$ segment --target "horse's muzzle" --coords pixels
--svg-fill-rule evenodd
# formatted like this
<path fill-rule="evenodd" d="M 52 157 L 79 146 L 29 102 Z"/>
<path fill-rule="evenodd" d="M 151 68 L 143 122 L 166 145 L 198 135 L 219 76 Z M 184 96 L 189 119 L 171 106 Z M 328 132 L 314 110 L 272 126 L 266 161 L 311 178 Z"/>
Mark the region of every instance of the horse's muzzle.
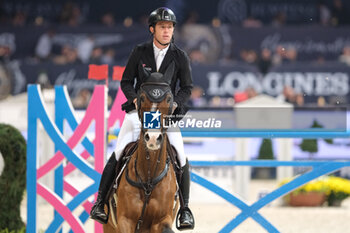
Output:
<path fill-rule="evenodd" d="M 156 150 L 160 149 L 160 147 L 162 143 L 164 138 L 162 133 L 160 132 L 146 132 L 144 136 L 144 140 L 148 149 L 151 150 Z"/>

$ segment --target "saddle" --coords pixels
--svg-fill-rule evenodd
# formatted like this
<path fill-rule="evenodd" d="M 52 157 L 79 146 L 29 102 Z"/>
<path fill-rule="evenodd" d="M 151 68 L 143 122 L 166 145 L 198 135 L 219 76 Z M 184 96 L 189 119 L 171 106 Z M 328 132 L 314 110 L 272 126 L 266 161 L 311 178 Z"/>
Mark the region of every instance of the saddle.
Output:
<path fill-rule="evenodd" d="M 137 141 L 133 141 L 135 142 L 129 142 L 131 143 L 127 144 L 123 151 L 119 160 L 117 163 L 115 170 L 115 173 L 116 175 L 113 187 L 115 187 L 114 190 L 119 184 L 121 174 L 131 157 L 136 150 L 138 146 Z"/>

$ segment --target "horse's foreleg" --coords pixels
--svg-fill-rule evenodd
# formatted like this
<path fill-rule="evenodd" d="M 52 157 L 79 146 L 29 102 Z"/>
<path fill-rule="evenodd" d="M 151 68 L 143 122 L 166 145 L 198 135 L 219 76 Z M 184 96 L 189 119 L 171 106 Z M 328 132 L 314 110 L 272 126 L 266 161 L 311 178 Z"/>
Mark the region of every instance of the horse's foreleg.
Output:
<path fill-rule="evenodd" d="M 134 233 L 135 231 L 136 223 L 132 220 L 123 216 L 121 216 L 118 218 L 118 222 L 117 233 Z"/>
<path fill-rule="evenodd" d="M 172 221 L 172 217 L 168 215 L 162 220 L 159 223 L 152 225 L 151 230 L 152 233 L 173 233 L 172 229 L 171 231 Z"/>
<path fill-rule="evenodd" d="M 116 230 L 115 229 L 110 223 L 106 223 L 108 224 L 103 224 L 103 232 L 106 233 L 115 233 Z"/>

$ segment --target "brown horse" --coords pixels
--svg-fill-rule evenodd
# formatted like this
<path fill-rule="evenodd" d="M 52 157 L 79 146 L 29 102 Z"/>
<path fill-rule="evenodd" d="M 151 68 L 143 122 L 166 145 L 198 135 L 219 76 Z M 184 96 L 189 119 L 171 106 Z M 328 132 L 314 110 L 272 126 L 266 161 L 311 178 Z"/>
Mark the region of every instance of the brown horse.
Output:
<path fill-rule="evenodd" d="M 175 201 L 175 195 L 177 190 L 176 177 L 173 166 L 169 159 L 166 147 L 170 145 L 167 138 L 166 129 L 163 124 L 164 117 L 172 113 L 173 96 L 168 82 L 164 82 L 167 71 L 164 77 L 159 73 L 152 73 L 141 87 L 138 97 L 138 112 L 142 125 L 137 148 L 131 157 L 121 177 L 120 182 L 114 196 L 117 203 L 116 211 L 112 207 L 108 224 L 104 224 L 104 232 L 130 233 L 135 232 L 168 233 L 173 232 L 171 229 L 178 207 L 178 201 Z M 152 113 L 152 118 L 159 116 L 156 127 L 151 129 L 147 129 L 147 123 L 143 124 L 146 115 Z"/>

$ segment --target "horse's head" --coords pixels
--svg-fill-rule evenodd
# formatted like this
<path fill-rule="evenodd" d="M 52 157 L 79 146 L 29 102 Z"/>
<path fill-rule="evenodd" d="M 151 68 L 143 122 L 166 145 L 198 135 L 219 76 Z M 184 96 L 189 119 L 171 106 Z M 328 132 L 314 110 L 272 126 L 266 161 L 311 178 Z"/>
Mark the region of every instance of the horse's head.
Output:
<path fill-rule="evenodd" d="M 173 76 L 174 70 L 174 63 L 171 63 L 164 75 L 158 72 L 150 73 L 142 68 L 145 75 L 145 80 L 141 86 L 138 95 L 137 106 L 138 104 L 138 112 L 140 120 L 142 125 L 143 139 L 146 145 L 149 150 L 159 150 L 164 139 L 164 136 L 166 129 L 163 124 L 165 118 L 172 114 L 173 102 L 173 97 L 170 86 L 171 80 Z"/>

